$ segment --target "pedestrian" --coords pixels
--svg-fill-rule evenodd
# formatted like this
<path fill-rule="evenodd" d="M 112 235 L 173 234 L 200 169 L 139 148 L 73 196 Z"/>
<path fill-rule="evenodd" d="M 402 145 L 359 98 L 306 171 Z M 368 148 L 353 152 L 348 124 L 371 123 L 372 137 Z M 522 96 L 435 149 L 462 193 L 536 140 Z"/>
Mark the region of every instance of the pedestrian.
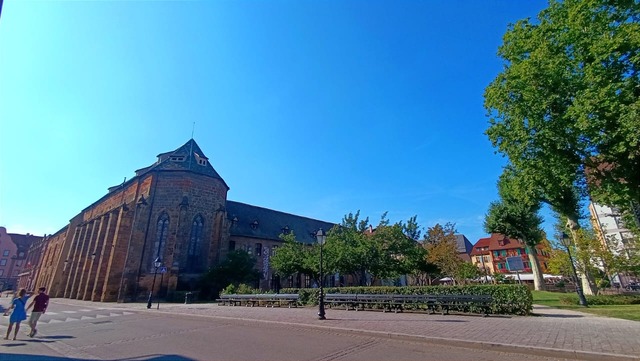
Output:
<path fill-rule="evenodd" d="M 8 340 L 10 335 L 11 331 L 15 323 L 15 329 L 14 333 L 13 340 L 15 340 L 19 330 L 21 322 L 26 319 L 26 312 L 25 307 L 28 300 L 28 296 L 26 294 L 26 289 L 22 288 L 18 293 L 16 297 L 12 300 L 12 304 L 10 308 L 5 312 L 5 317 L 12 310 L 9 321 L 10 322 L 7 330 L 5 340 Z"/>
<path fill-rule="evenodd" d="M 31 302 L 27 308 L 27 312 L 32 306 L 33 309 L 30 315 L 28 323 L 31 329 L 29 336 L 34 337 L 37 332 L 37 323 L 41 315 L 46 312 L 49 300 L 49 296 L 45 293 L 46 289 L 45 287 L 40 287 L 38 290 L 38 294 Z"/>

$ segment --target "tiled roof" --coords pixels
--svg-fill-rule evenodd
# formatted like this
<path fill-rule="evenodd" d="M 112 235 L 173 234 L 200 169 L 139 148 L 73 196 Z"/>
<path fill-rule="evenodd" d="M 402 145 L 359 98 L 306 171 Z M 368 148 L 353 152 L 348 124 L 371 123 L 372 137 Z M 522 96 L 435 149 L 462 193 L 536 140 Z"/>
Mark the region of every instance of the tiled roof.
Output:
<path fill-rule="evenodd" d="M 313 219 L 255 206 L 233 201 L 227 201 L 226 208 L 228 220 L 231 221 L 231 235 L 276 240 L 280 240 L 279 235 L 289 230 L 294 233 L 298 242 L 309 244 L 317 242 L 313 235 L 319 228 L 323 228 L 325 232 L 331 229 L 336 224 L 328 222 Z"/>
<path fill-rule="evenodd" d="M 189 141 L 174 151 L 158 154 L 158 160 L 155 164 L 136 170 L 136 176 L 140 176 L 150 171 L 189 171 L 209 176 L 221 180 L 228 190 L 229 188 L 227 184 L 212 166 L 203 152 L 194 139 L 190 139 Z M 205 162 L 204 166 L 199 161 Z M 180 158 L 179 162 L 175 158 Z"/>
<path fill-rule="evenodd" d="M 520 241 L 516 239 L 511 239 L 501 234 L 496 233 L 492 233 L 489 239 L 489 251 L 511 249 L 524 248 L 524 245 L 520 243 Z"/>
<path fill-rule="evenodd" d="M 31 235 L 32 234 L 20 234 L 8 233 L 12 241 L 17 245 L 18 252 L 22 252 L 26 253 L 29 248 L 33 242 L 41 240 L 43 237 Z"/>
<path fill-rule="evenodd" d="M 469 254 L 472 250 L 473 246 L 467 238 L 467 237 L 462 234 L 458 234 L 454 236 L 456 236 L 456 240 L 458 253 L 462 253 Z"/>
<path fill-rule="evenodd" d="M 489 249 L 482 251 L 478 249 L 483 248 L 489 247 L 490 242 L 490 238 L 482 238 L 476 242 L 471 253 L 472 256 L 477 255 L 487 254 L 491 251 L 487 250 Z"/>

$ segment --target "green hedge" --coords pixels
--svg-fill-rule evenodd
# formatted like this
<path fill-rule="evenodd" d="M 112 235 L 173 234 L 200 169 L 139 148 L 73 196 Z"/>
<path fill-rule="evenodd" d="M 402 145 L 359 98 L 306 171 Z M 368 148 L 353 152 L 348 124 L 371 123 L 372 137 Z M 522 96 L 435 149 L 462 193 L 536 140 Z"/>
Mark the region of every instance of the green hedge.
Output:
<path fill-rule="evenodd" d="M 640 296 L 630 295 L 599 295 L 593 296 L 589 295 L 585 295 L 588 305 L 625 305 L 640 304 Z M 574 294 L 570 295 L 564 295 L 559 297 L 560 302 L 567 305 L 579 305 L 579 300 L 577 295 Z"/>
<path fill-rule="evenodd" d="M 533 298 L 529 288 L 523 285 L 512 285 L 481 285 L 459 286 L 420 286 L 398 287 L 331 287 L 325 288 L 325 293 L 350 293 L 354 294 L 358 293 L 375 294 L 418 294 L 441 295 L 452 294 L 475 295 L 491 295 L 493 299 L 490 313 L 495 314 L 506 314 L 527 315 L 531 313 L 533 305 Z M 318 303 L 319 292 L 319 288 L 282 288 L 279 293 L 298 293 L 300 302 L 306 305 L 313 305 Z M 463 308 L 457 309 L 454 311 L 469 312 L 481 312 L 482 310 L 476 306 L 468 306 Z"/>

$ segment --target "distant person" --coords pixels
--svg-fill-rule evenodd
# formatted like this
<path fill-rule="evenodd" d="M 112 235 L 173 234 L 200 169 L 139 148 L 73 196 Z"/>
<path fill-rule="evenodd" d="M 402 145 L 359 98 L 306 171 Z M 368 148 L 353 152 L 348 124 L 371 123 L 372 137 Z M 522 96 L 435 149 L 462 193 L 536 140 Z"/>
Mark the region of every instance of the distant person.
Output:
<path fill-rule="evenodd" d="M 26 294 L 26 289 L 22 288 L 18 293 L 16 297 L 12 300 L 12 304 L 10 308 L 5 312 L 5 316 L 9 314 L 9 311 L 13 310 L 11 313 L 9 321 L 10 323 L 7 330 L 5 340 L 8 340 L 10 335 L 11 331 L 15 323 L 15 329 L 13 339 L 15 341 L 20 327 L 21 322 L 27 318 L 26 313 L 25 305 L 28 300 L 28 296 Z"/>
<path fill-rule="evenodd" d="M 49 300 L 49 296 L 45 293 L 46 289 L 45 287 L 41 287 L 38 289 L 38 293 L 31 302 L 27 308 L 27 312 L 33 306 L 33 310 L 30 315 L 28 323 L 31 329 L 29 336 L 34 337 L 37 332 L 37 323 L 41 315 L 46 312 Z"/>

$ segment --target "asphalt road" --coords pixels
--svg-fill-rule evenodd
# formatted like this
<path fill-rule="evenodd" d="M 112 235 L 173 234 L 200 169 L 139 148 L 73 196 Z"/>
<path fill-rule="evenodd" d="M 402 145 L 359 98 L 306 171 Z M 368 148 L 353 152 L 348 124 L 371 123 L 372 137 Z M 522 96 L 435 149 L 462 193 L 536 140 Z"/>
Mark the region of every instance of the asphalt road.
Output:
<path fill-rule="evenodd" d="M 307 360 L 314 361 L 347 360 L 363 361 L 380 360 L 559 360 L 560 359 L 487 350 L 452 347 L 421 342 L 376 337 L 307 327 L 229 319 L 214 319 L 191 315 L 158 313 L 151 310 L 137 311 L 109 308 L 107 303 L 85 308 L 53 301 L 47 313 L 43 315 L 35 338 L 28 338 L 29 327 L 24 324 L 16 341 L 0 340 L 0 360 L 197 360 Z M 2 334 L 6 329 L 8 317 L 2 317 Z"/>

